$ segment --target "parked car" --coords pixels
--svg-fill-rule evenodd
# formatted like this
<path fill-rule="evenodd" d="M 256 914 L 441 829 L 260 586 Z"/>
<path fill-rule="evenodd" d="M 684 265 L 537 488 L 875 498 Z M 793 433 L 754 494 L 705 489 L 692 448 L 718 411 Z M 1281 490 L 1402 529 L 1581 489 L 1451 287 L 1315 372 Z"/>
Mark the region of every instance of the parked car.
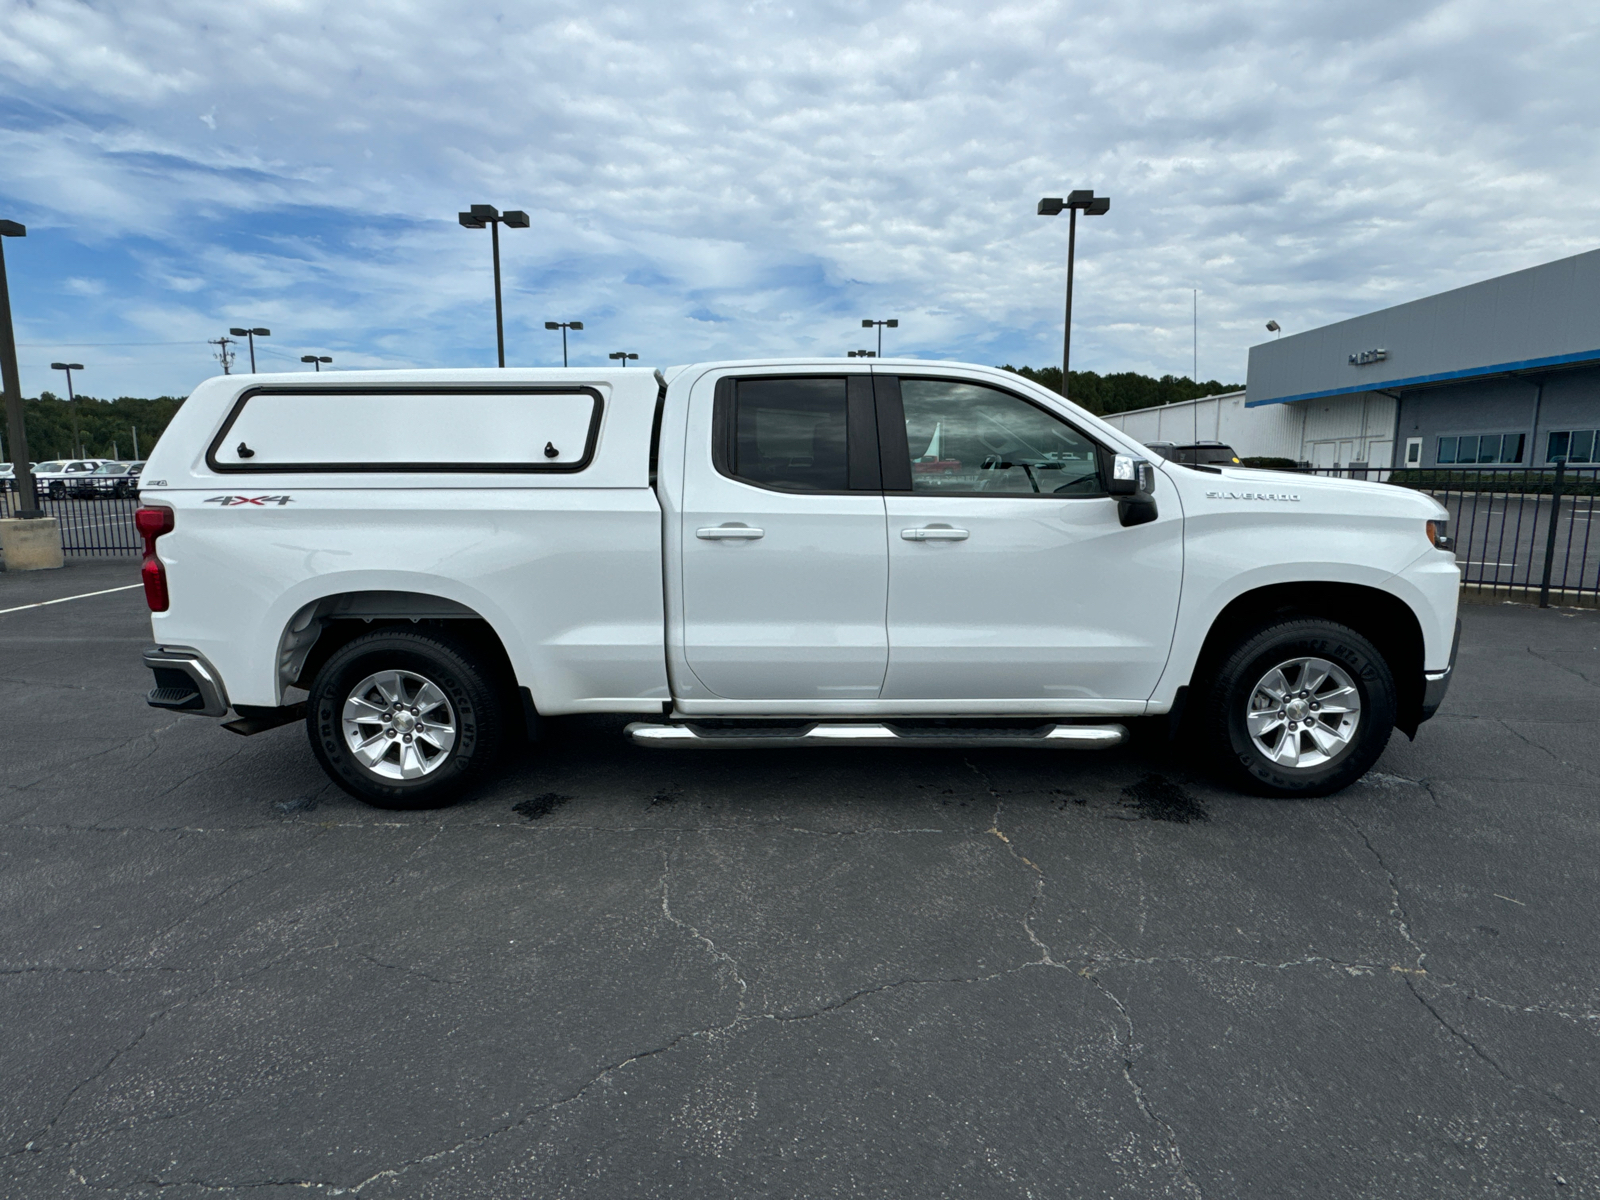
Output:
<path fill-rule="evenodd" d="M 59 499 L 75 493 L 82 494 L 84 481 L 109 459 L 80 459 L 76 460 L 56 460 L 38 464 L 34 467 L 33 472 L 38 493 Z"/>
<path fill-rule="evenodd" d="M 122 462 L 112 461 L 103 463 L 88 475 L 80 475 L 67 484 L 68 495 L 84 498 L 111 497 L 127 497 L 136 494 L 143 462 Z"/>
<path fill-rule="evenodd" d="M 1217 441 L 1202 441 L 1175 445 L 1171 454 L 1167 456 L 1169 460 L 1185 464 L 1216 465 L 1241 465 L 1241 461 L 1231 446 Z"/>
<path fill-rule="evenodd" d="M 9 492 L 16 490 L 16 480 L 14 464 L 8 462 L 0 463 L 0 491 Z"/>
<path fill-rule="evenodd" d="M 1362 776 L 1398 727 L 1412 736 L 1439 706 L 1454 667 L 1459 577 L 1442 506 L 1423 493 L 1386 484 L 1147 460 L 1137 442 L 1057 394 L 995 368 L 909 360 L 710 363 L 661 371 L 582 369 L 347 372 L 332 383 L 220 376 L 199 385 L 158 442 L 143 475 L 144 580 L 155 645 L 145 652 L 152 706 L 220 718 L 244 735 L 303 718 L 315 758 L 338 785 L 380 808 L 436 806 L 469 791 L 542 715 L 633 714 L 625 735 L 642 746 L 686 749 L 853 745 L 1088 749 L 1123 743 L 1133 718 L 1187 731 L 1199 753 L 1233 784 L 1278 796 L 1326 795 Z M 960 491 L 913 469 L 912 456 L 942 424 L 940 459 L 985 464 Z"/>

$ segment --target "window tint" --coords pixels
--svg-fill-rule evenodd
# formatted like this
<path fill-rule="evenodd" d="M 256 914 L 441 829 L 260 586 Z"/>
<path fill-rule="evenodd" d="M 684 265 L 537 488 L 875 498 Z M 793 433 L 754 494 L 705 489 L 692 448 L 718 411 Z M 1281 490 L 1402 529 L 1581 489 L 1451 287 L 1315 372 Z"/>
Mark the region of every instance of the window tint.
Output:
<path fill-rule="evenodd" d="M 1548 436 L 1547 457 L 1546 462 L 1554 462 L 1566 459 L 1568 452 L 1568 446 L 1570 439 L 1570 432 L 1551 432 Z"/>
<path fill-rule="evenodd" d="M 1092 495 L 1101 492 L 1096 446 L 1056 417 L 1016 397 L 985 386 L 966 383 L 901 378 L 901 393 L 911 465 L 912 490 L 920 492 Z"/>
<path fill-rule="evenodd" d="M 1454 437 L 1439 437 L 1436 462 L 1440 464 L 1454 464 L 1456 460 L 1457 445 L 1458 439 Z"/>
<path fill-rule="evenodd" d="M 731 474 L 755 484 L 789 490 L 842 491 L 849 489 L 846 381 L 842 378 L 739 380 L 732 413 Z"/>

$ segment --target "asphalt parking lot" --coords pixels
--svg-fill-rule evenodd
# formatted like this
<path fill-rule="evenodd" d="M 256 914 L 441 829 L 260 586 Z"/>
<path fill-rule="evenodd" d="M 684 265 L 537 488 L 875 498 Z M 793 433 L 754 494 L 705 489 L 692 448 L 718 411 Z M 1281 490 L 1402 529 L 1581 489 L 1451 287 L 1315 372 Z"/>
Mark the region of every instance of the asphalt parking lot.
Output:
<path fill-rule="evenodd" d="M 396 815 L 365 809 L 325 782 L 297 725 L 247 739 L 145 706 L 147 617 L 137 589 L 0 615 L 5 714 L 0 742 L 0 1117 L 3 1195 L 482 1197 L 1567 1197 L 1600 1192 L 1600 773 L 1600 614 L 1467 606 L 1458 677 L 1442 711 L 1413 744 L 1399 734 L 1368 779 L 1329 801 L 1275 802 L 1222 793 L 1167 753 L 833 751 L 676 754 L 625 745 L 614 721 L 569 720 L 480 799 L 447 811 Z M 0 609 L 135 582 L 136 564 L 124 559 L 0 579 Z"/>

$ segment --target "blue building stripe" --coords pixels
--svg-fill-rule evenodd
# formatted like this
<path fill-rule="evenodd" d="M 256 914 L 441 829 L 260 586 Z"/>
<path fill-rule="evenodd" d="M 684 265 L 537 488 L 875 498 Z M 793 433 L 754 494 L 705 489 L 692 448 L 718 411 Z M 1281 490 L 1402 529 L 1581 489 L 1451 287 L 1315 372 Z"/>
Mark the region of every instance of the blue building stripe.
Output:
<path fill-rule="evenodd" d="M 1509 373 L 1517 371 L 1600 360 L 1600 349 L 1589 351 L 1438 373 L 1388 381 L 1382 381 L 1276 398 L 1257 400 L 1246 399 L 1246 407 L 1252 407 L 1317 399 L 1356 393 L 1395 389 L 1431 383 Z"/>

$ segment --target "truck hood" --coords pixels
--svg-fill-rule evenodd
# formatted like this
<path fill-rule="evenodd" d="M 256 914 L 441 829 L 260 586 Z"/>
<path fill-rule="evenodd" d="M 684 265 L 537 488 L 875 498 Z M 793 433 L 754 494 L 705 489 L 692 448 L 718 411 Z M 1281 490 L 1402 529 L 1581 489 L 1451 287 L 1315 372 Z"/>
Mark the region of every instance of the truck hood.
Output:
<path fill-rule="evenodd" d="M 1237 499 L 1243 501 L 1270 501 L 1279 499 L 1302 506 L 1302 511 L 1414 513 L 1425 520 L 1447 518 L 1447 510 L 1433 497 L 1410 488 L 1369 479 L 1350 479 L 1252 468 L 1218 467 L 1216 475 L 1175 464 L 1163 464 L 1163 468 L 1187 496 L 1196 494 L 1214 499 Z"/>

